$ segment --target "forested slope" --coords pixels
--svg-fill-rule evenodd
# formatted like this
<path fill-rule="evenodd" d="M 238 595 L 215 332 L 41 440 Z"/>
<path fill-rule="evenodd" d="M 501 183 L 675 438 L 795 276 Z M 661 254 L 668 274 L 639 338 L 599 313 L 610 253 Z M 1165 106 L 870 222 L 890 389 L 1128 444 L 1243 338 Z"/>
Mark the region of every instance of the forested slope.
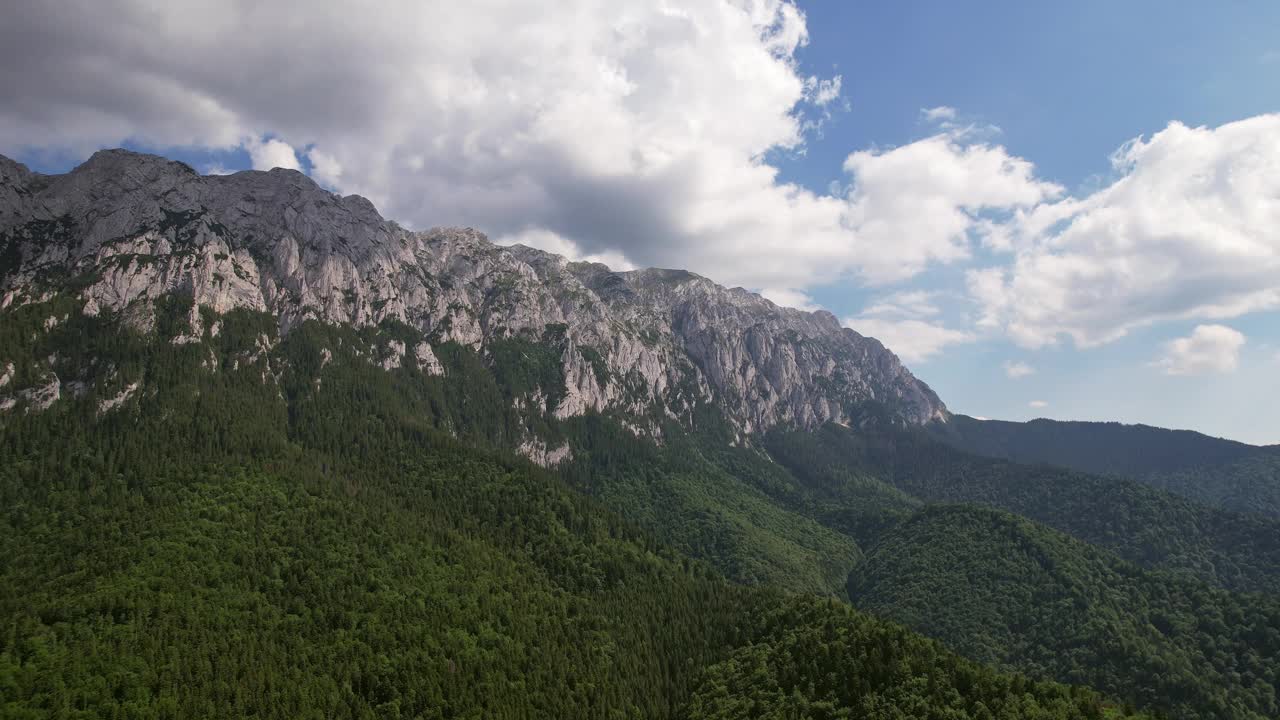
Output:
<path fill-rule="evenodd" d="M 1280 521 L 1221 510 L 1122 478 L 1078 472 L 1047 465 L 1026 465 L 964 453 L 919 432 L 855 432 L 833 424 L 799 440 L 777 432 L 767 442 L 781 462 L 792 465 L 823 464 L 875 478 L 920 501 L 981 503 L 1016 513 L 1108 550 L 1146 568 L 1183 572 L 1231 590 L 1280 593 Z M 786 453 L 784 444 L 803 441 L 804 453 Z"/>
<path fill-rule="evenodd" d="M 447 380 L 407 367 L 384 371 L 366 357 L 395 326 L 363 332 L 310 325 L 278 339 L 269 318 L 236 311 L 194 341 L 183 340 L 190 305 L 163 305 L 156 337 L 107 326 L 107 320 L 75 316 L 43 333 L 43 317 L 63 315 L 57 302 L 0 314 L 0 340 L 20 358 L 57 354 L 57 372 L 83 386 L 45 411 L 9 413 L 0 428 L 0 703 L 4 717 L 720 717 L 765 717 L 804 702 L 809 717 L 901 718 L 900 707 L 928 708 L 929 717 L 1098 718 L 1106 709 L 1095 693 L 1001 674 L 959 659 L 923 639 L 832 603 L 728 582 L 706 565 L 690 560 L 555 476 L 494 446 L 505 435 L 524 436 L 533 421 L 500 402 L 509 388 L 469 349 L 441 353 Z M 739 660 L 764 652 L 787 696 L 751 694 L 746 704 L 718 704 L 741 683 Z M 786 645 L 811 636 L 829 641 Z"/>
<path fill-rule="evenodd" d="M 1280 520 L 1280 449 L 1270 445 L 1233 462 L 1202 465 L 1174 471 L 1147 474 L 1136 478 L 1146 484 L 1209 504 L 1244 513 L 1254 514 Z"/>
<path fill-rule="evenodd" d="M 1253 454 L 1257 447 L 1192 431 L 1108 422 L 1061 421 L 1042 419 L 1020 422 L 978 419 L 955 414 L 946 424 L 936 424 L 931 428 L 937 436 L 959 448 L 975 454 L 1004 458 L 1025 463 L 1046 463 L 1098 474 L 1113 474 L 1131 477 L 1182 470 L 1204 465 L 1228 463 Z"/>
<path fill-rule="evenodd" d="M 983 421 L 957 414 L 944 424 L 936 423 L 931 428 L 935 435 L 949 444 L 972 453 L 1032 464 L 1045 463 L 1091 473 L 1118 475 L 1222 509 L 1280 519 L 1280 447 L 1257 447 L 1185 430 L 1170 430 L 1142 425 L 1090 422 L 1064 422 L 1040 419 L 1027 422 Z"/>
<path fill-rule="evenodd" d="M 1003 512 L 968 506 L 937 506 L 924 510 L 886 535 L 850 579 L 850 597 L 857 606 L 897 620 L 940 639 L 971 657 L 1061 680 L 1090 684 L 1143 706 L 1164 708 L 1177 718 L 1272 718 L 1280 714 L 1276 693 L 1280 680 L 1280 600 L 1233 594 L 1193 580 L 1144 571 L 1085 544 Z"/>

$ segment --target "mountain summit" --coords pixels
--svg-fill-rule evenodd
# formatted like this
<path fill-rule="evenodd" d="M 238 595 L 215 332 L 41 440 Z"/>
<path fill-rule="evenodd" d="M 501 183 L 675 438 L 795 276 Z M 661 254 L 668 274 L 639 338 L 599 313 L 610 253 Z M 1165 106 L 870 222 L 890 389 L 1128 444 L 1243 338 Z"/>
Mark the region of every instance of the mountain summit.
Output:
<path fill-rule="evenodd" d="M 283 332 L 308 319 L 365 326 L 397 320 L 421 331 L 424 340 L 413 347 L 392 343 L 386 363 L 417 360 L 424 369 L 437 369 L 432 346 L 453 341 L 482 351 L 494 339 L 517 338 L 553 343 L 560 355 L 564 392 L 532 399 L 560 418 L 591 412 L 624 414 L 639 432 L 657 431 L 644 417 L 688 420 L 699 403 L 714 403 L 742 435 L 780 426 L 811 428 L 826 422 L 857 423 L 872 410 L 899 425 L 919 425 L 949 417 L 943 402 L 879 342 L 842 327 L 832 314 L 783 308 L 741 288 L 727 289 L 690 272 L 654 269 L 620 272 L 521 246 L 501 247 L 472 229 L 438 228 L 415 233 L 383 218 L 366 198 L 331 194 L 300 172 L 281 169 L 203 176 L 183 163 L 123 150 L 105 150 L 64 175 L 41 175 L 0 156 L 0 305 L 7 307 L 70 292 L 83 303 L 83 313 L 113 313 L 138 330 L 149 331 L 155 324 L 154 300 L 176 292 L 220 314 L 242 307 L 275 315 Z M 206 331 L 195 308 L 189 319 L 195 337 Z"/>

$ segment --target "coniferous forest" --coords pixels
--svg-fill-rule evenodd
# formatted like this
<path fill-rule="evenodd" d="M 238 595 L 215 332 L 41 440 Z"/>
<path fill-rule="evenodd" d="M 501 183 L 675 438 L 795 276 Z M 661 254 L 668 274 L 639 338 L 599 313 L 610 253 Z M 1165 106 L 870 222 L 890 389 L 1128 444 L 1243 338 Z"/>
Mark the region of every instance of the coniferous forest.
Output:
<path fill-rule="evenodd" d="M 1272 597 L 1277 534 L 1268 519 L 1234 516 L 1129 481 L 965 455 L 920 434 L 893 430 L 772 432 L 753 447 L 736 446 L 711 406 L 660 445 L 635 436 L 604 415 L 557 421 L 520 412 L 510 399 L 535 387 L 555 392 L 554 355 L 529 342 L 485 356 L 460 346 L 442 345 L 443 378 L 406 367 L 383 371 L 366 361 L 388 337 L 412 340 L 413 329 L 392 324 L 361 330 L 308 322 L 281 337 L 270 317 L 240 310 L 208 321 L 200 342 L 168 342 L 187 331 L 192 303 L 175 295 L 160 303 L 153 335 L 76 314 L 46 333 L 41 320 L 63 307 L 58 299 L 0 314 L 3 344 L 24 358 L 57 355 L 61 371 L 84 382 L 81 394 L 44 412 L 7 415 L 3 429 L 3 641 L 0 670 L 6 717 L 433 717 L 946 718 L 1107 717 L 1146 711 L 1156 716 L 1266 718 L 1277 714 L 1280 605 Z M 514 439 L 530 431 L 573 445 L 574 459 L 550 472 L 510 453 Z M 130 387 L 144 388 L 117 409 L 101 405 Z"/>
<path fill-rule="evenodd" d="M 1279 532 L 1269 518 L 1236 515 L 1128 480 L 964 454 L 915 431 L 829 427 L 813 433 L 778 431 L 741 446 L 711 405 L 656 444 L 597 414 L 562 422 L 518 409 L 522 392 L 558 392 L 557 354 L 544 342 L 510 340 L 486 355 L 447 342 L 439 347 L 444 376 L 370 364 L 388 340 L 414 341 L 416 330 L 392 323 L 360 330 L 308 321 L 282 337 L 271 317 L 242 310 L 218 317 L 175 294 L 160 301 L 151 334 L 71 311 L 75 302 L 59 298 L 0 314 L 0 337 L 17 358 L 49 358 L 80 390 L 44 412 L 6 415 L 3 428 L 3 714 L 10 717 L 940 717 L 1108 717 L 1145 711 L 1157 717 L 1272 718 L 1277 712 L 1280 605 L 1274 599 Z M 510 452 L 530 432 L 574 447 L 573 459 L 546 471 Z M 204 315 L 198 342 L 171 342 L 189 332 L 193 312 Z M 33 363 L 14 366 L 16 378 L 39 372 Z M 45 317 L 68 319 L 49 330 Z"/>
<path fill-rule="evenodd" d="M 184 330 L 192 305 L 176 296 L 160 303 L 154 335 L 113 327 L 110 319 L 74 315 L 50 332 L 36 331 L 61 300 L 0 314 L 2 345 L 20 357 L 58 356 L 59 371 L 84 380 L 81 393 L 42 412 L 6 415 L 0 441 L 3 504 L 0 678 L 3 717 L 262 717 L 1101 718 L 1136 712 L 1118 696 L 968 659 L 900 625 L 853 608 L 839 582 L 863 558 L 860 543 L 797 499 L 780 503 L 777 470 L 741 472 L 745 456 L 705 454 L 685 475 L 669 472 L 667 451 L 617 440 L 604 417 L 547 429 L 584 448 L 575 468 L 553 474 L 503 450 L 501 439 L 525 421 L 504 402 L 515 377 L 537 376 L 537 366 L 496 372 L 471 350 L 445 347 L 446 380 L 405 368 L 384 372 L 363 361 L 378 337 L 408 331 L 395 325 L 361 331 L 309 323 L 280 338 L 269 317 L 237 310 L 197 342 L 168 342 Z M 637 521 L 623 515 L 641 485 L 670 505 Z M 135 383 L 143 390 L 116 409 L 101 404 Z M 691 489 L 701 470 L 722 486 L 702 493 Z M 681 452 L 715 444 L 691 434 Z M 657 475 L 640 481 L 630 475 L 642 467 Z M 587 464 L 602 487 L 585 482 Z"/>

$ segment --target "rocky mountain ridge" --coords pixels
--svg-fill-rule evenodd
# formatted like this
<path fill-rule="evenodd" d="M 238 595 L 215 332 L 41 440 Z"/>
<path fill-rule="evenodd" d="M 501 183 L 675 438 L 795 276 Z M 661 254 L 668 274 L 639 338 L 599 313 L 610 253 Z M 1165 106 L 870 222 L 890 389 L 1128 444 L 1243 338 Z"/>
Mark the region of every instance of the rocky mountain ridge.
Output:
<path fill-rule="evenodd" d="M 73 292 L 87 314 L 111 313 L 139 330 L 154 325 L 154 300 L 178 292 L 221 314 L 240 307 L 272 314 L 283 332 L 308 319 L 365 326 L 393 320 L 412 326 L 425 336 L 416 346 L 391 348 L 384 364 L 414 362 L 426 372 L 439 372 L 431 346 L 453 341 L 481 351 L 500 338 L 557 339 L 565 389 L 544 411 L 561 418 L 601 411 L 639 419 L 657 412 L 683 420 L 699 402 L 714 402 L 742 435 L 782 426 L 814 427 L 826 422 L 855 423 L 870 404 L 887 410 L 893 423 L 922 424 L 950 417 L 940 399 L 877 341 L 842 327 L 832 314 L 783 308 L 741 288 L 727 289 L 690 272 L 658 269 L 616 272 L 601 264 L 580 263 L 524 246 L 501 247 L 471 229 L 438 228 L 416 233 L 382 218 L 366 198 L 331 194 L 300 172 L 279 169 L 204 177 L 182 163 L 122 150 L 107 150 L 64 175 L 42 175 L 0 155 L 0 308 L 10 308 Z M 192 309 L 191 337 L 202 335 L 201 314 Z"/>

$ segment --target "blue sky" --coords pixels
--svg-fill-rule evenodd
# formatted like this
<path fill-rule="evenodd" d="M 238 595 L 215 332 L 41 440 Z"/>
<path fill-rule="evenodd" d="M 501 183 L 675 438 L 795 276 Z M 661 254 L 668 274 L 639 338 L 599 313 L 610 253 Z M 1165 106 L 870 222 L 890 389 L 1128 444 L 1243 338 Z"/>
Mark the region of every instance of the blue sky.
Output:
<path fill-rule="evenodd" d="M 812 162 L 788 169 L 798 179 L 817 183 L 835 174 L 849 147 L 907 142 L 923 133 L 917 122 L 920 108 L 946 105 L 1002 128 L 1001 142 L 1016 154 L 1032 159 L 1043 174 L 1073 187 L 1109 170 L 1106 158 L 1125 140 L 1162 129 L 1172 119 L 1191 125 L 1216 125 L 1278 109 L 1280 98 L 1280 5 L 1266 2 L 1174 3 L 1137 0 L 1122 3 L 1088 0 L 1066 3 L 1031 3 L 1002 0 L 973 4 L 905 0 L 901 2 L 805 2 L 811 40 L 800 57 L 815 73 L 834 67 L 841 73 L 852 110 L 809 147 Z"/>
<path fill-rule="evenodd" d="M 888 344 L 958 412 L 993 418 L 1107 419 L 1188 428 L 1259 443 L 1280 441 L 1280 309 L 1280 7 L 1264 0 L 1212 3 L 830 2 L 666 0 L 567 0 L 548 10 L 509 0 L 446 4 L 391 0 L 355 17 L 338 0 L 317 0 L 304 15 L 244 0 L 182 0 L 158 8 L 141 0 L 67 10 L 41 5 L 16 20 L 2 45 L 0 151 L 45 172 L 65 171 L 99 147 L 120 145 L 159 152 L 209 172 L 295 166 L 336 192 L 365 194 L 389 217 L 410 226 L 472 224 L 501 242 L 521 242 L 618 266 L 681 266 L 799 307 L 821 307 Z"/>
<path fill-rule="evenodd" d="M 807 155 L 780 165 L 787 178 L 820 189 L 837 176 L 848 149 L 909 143 L 931 132 L 920 123 L 920 109 L 946 105 L 975 120 L 1000 127 L 999 143 L 1035 163 L 1040 174 L 1069 188 L 1086 188 L 1112 172 L 1107 158 L 1128 139 L 1157 132 L 1172 120 L 1212 126 L 1280 109 L 1280 4 L 1255 2 L 1191 3 L 1085 1 L 1068 3 L 993 2 L 970 4 L 912 1 L 888 3 L 854 2 L 804 2 L 811 40 L 800 56 L 813 73 L 834 69 L 842 74 L 849 107 L 809 143 Z M 1148 367 L 1164 340 L 1189 334 L 1196 321 L 1173 322 L 1142 330 L 1100 349 L 1027 352 L 1005 341 L 958 346 L 911 366 L 957 411 L 1002 419 L 1054 418 L 1116 420 L 1195 429 L 1258 443 L 1280 443 L 1280 412 L 1264 398 L 1280 398 L 1280 318 L 1274 312 L 1251 313 L 1226 323 L 1249 336 L 1235 373 L 1170 377 Z M 855 314 L 868 299 L 869 292 L 841 282 L 810 293 L 822 305 L 842 317 Z M 1036 374 L 1011 381 L 1000 366 L 1011 359 L 1034 365 Z M 942 269 L 910 285 L 924 288 L 953 285 L 954 274 Z M 1027 406 L 1033 399 L 1049 402 L 1043 409 Z"/>

